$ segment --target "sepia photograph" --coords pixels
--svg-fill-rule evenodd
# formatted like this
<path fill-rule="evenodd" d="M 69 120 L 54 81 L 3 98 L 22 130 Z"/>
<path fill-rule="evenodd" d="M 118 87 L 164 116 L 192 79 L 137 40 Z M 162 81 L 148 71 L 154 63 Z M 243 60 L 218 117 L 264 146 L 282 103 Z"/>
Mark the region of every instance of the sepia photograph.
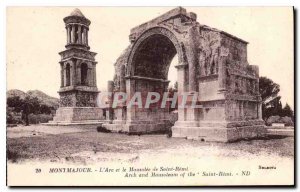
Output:
<path fill-rule="evenodd" d="M 7 186 L 219 186 L 295 186 L 295 151 L 294 44 L 294 7 L 199 7 L 191 6 L 157 7 L 103 7 L 83 6 L 39 7 L 7 6 L 6 11 L 6 150 Z"/>

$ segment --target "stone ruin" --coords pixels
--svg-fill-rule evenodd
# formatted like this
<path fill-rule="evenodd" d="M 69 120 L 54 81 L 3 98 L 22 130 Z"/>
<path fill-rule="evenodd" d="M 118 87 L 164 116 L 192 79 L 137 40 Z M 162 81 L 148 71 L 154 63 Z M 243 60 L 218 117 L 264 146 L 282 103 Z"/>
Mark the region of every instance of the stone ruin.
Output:
<path fill-rule="evenodd" d="M 108 81 L 108 92 L 124 92 L 131 97 L 137 92 L 144 94 L 151 92 L 166 92 L 169 86 L 168 75 L 170 64 L 174 56 L 178 56 L 177 72 L 178 94 L 188 92 L 187 102 L 197 93 L 197 103 L 201 108 L 178 108 L 178 119 L 173 125 L 170 121 L 170 109 L 157 106 L 149 108 L 127 107 L 126 102 L 119 104 L 116 108 L 112 107 L 112 95 L 108 101 L 109 106 L 105 109 L 96 107 L 96 97 L 97 93 L 95 69 L 96 63 L 94 59 L 95 53 L 89 51 L 87 40 L 87 33 L 90 22 L 78 11 L 65 19 L 68 35 L 67 50 L 60 53 L 62 57 L 61 65 L 62 69 L 61 75 L 62 81 L 60 92 L 61 104 L 54 122 L 98 121 L 105 119 L 103 126 L 107 129 L 112 131 L 139 134 L 171 130 L 173 137 L 179 137 L 211 141 L 229 142 L 245 138 L 259 137 L 266 132 L 261 112 L 261 98 L 259 92 L 259 73 L 258 66 L 250 65 L 247 60 L 247 42 L 223 31 L 212 28 L 197 22 L 197 15 L 180 7 L 172 10 L 150 21 L 131 29 L 129 37 L 130 43 L 115 63 L 115 73 L 113 81 Z M 87 72 L 81 68 L 86 65 Z M 82 34 L 77 39 L 75 34 Z"/>
<path fill-rule="evenodd" d="M 102 108 L 97 107 L 97 97 L 99 92 L 96 83 L 96 66 L 97 62 L 95 60 L 96 53 L 90 51 L 88 40 L 89 25 L 92 22 L 84 16 L 79 9 L 75 9 L 70 15 L 64 18 L 67 34 L 67 39 L 66 50 L 59 53 L 61 57 L 61 61 L 59 62 L 61 70 L 61 85 L 58 92 L 60 97 L 59 107 L 53 120 L 47 124 L 52 125 L 101 125 L 104 118 Z"/>

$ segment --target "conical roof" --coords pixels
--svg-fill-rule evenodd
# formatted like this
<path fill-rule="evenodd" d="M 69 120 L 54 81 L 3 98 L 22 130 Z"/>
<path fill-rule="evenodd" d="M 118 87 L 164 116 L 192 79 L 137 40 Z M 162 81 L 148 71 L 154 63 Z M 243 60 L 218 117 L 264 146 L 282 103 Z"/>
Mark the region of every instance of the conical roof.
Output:
<path fill-rule="evenodd" d="M 85 17 L 82 13 L 78 8 L 76 8 L 71 12 L 70 16 L 75 16 L 84 17 L 85 19 Z"/>

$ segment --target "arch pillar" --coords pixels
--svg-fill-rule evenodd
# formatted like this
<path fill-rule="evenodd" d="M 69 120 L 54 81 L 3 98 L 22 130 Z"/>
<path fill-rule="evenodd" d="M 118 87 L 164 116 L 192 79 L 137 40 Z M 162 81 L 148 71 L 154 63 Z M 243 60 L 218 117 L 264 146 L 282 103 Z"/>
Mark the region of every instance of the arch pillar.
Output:
<path fill-rule="evenodd" d="M 180 64 L 176 66 L 175 66 L 177 70 L 177 75 L 178 91 L 178 95 L 182 95 L 183 93 L 187 91 L 188 87 L 187 86 L 188 82 L 187 82 L 188 64 Z M 184 121 L 185 119 L 185 109 L 181 108 L 178 108 L 178 121 Z M 178 98 L 178 106 L 182 102 L 184 98 L 180 97 L 182 98 Z"/>
<path fill-rule="evenodd" d="M 198 62 L 198 55 L 197 51 L 199 46 L 197 44 L 198 41 L 197 40 L 198 35 L 199 35 L 198 26 L 193 26 L 188 29 L 188 40 L 186 48 L 187 52 L 188 67 L 189 75 L 189 92 L 193 93 L 196 92 L 197 92 L 197 83 L 196 74 Z"/>
<path fill-rule="evenodd" d="M 142 109 L 135 106 L 125 108 L 122 112 L 126 115 L 126 121 L 122 131 L 129 132 L 147 132 L 164 131 L 172 126 L 170 125 L 168 120 L 169 110 L 164 109 L 159 105 L 153 106 L 149 108 L 144 107 L 146 98 L 148 93 L 154 91 L 159 93 L 162 99 L 163 98 L 163 94 L 167 89 L 168 83 L 165 70 L 169 70 L 171 60 L 177 53 L 179 62 L 183 64 L 183 52 L 180 39 L 169 29 L 165 27 L 155 27 L 146 31 L 137 38 L 132 47 L 128 56 L 128 59 L 125 65 L 127 64 L 127 70 L 125 70 L 125 66 L 121 66 L 120 71 L 120 91 L 126 90 L 128 100 L 132 98 L 136 92 L 141 92 L 143 103 Z M 180 87 L 186 87 L 186 68 L 189 66 L 185 63 L 186 67 L 182 71 L 181 76 L 183 79 Z M 149 71 L 142 69 L 144 65 L 150 65 L 157 66 L 154 72 Z M 156 48 L 164 47 L 166 48 L 159 51 Z M 159 59 L 157 60 L 152 60 L 153 56 Z M 115 112 L 120 111 L 120 109 L 114 109 Z M 154 69 L 152 66 L 148 70 Z M 144 61 L 141 64 L 140 61 Z"/>

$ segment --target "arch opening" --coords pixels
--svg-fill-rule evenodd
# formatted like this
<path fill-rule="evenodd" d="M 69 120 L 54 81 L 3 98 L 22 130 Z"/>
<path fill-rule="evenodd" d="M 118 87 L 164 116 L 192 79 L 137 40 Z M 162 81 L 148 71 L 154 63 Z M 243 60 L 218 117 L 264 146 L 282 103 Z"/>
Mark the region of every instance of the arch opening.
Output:
<path fill-rule="evenodd" d="M 176 54 L 173 58 L 170 64 L 170 65 L 168 73 L 168 80 L 170 81 L 169 86 L 169 88 L 173 88 L 177 89 L 178 85 L 177 78 L 177 68 L 176 70 L 175 66 L 178 65 L 178 54 Z"/>
<path fill-rule="evenodd" d="M 159 119 L 163 117 L 170 120 L 173 119 L 171 124 L 174 124 L 176 119 L 177 119 L 176 114 L 170 113 L 178 109 L 178 103 L 174 107 L 171 100 L 174 96 L 177 91 L 176 83 L 177 81 L 177 70 L 174 66 L 178 65 L 179 55 L 175 46 L 174 42 L 168 36 L 161 34 L 153 34 L 142 40 L 136 49 L 133 56 L 131 65 L 134 67 L 132 75 L 139 78 L 136 79 L 135 92 L 141 92 L 142 102 L 142 106 L 145 106 L 146 101 L 148 97 L 148 92 L 155 92 L 159 94 L 160 98 L 159 102 L 151 104 L 149 108 L 145 109 L 136 109 L 137 111 L 142 112 L 147 112 L 148 116 L 154 119 Z M 168 98 L 171 98 L 167 101 L 163 101 L 163 97 L 166 92 L 168 92 Z"/>
<path fill-rule="evenodd" d="M 158 79 L 167 80 L 168 76 L 169 68 L 172 60 L 177 53 L 175 46 L 169 38 L 163 35 L 159 34 L 154 34 L 145 39 L 139 46 L 134 56 L 133 60 L 134 72 L 134 76 L 138 76 L 151 78 Z"/>

